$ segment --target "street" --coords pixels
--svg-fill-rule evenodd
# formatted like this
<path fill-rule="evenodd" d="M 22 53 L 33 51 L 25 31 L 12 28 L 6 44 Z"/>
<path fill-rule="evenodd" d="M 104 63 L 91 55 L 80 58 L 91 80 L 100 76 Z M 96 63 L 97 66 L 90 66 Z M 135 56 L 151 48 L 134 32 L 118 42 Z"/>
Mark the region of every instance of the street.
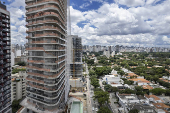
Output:
<path fill-rule="evenodd" d="M 97 108 L 98 103 L 96 102 L 94 102 L 93 97 L 94 96 L 94 92 L 92 88 L 94 87 L 92 86 L 91 88 L 89 77 L 90 79 L 89 74 L 87 63 L 86 65 L 85 63 L 86 67 L 87 81 L 87 99 L 88 107 L 87 105 L 88 109 L 88 113 L 98 113 L 96 111 L 96 107 L 98 110 L 98 106 Z M 94 108 L 94 109 L 93 110 L 93 108 Z"/>
<path fill-rule="evenodd" d="M 110 93 L 110 103 L 111 101 L 110 106 L 108 106 L 112 111 L 114 113 L 118 113 L 118 110 L 116 109 L 118 109 L 116 105 L 113 103 L 116 102 L 116 98 L 114 94 L 115 93 Z M 103 91 L 104 89 L 104 87 L 102 83 L 102 79 L 99 79 L 99 83 L 101 88 L 102 88 Z M 113 97 L 113 98 L 112 99 L 112 97 Z"/>
<path fill-rule="evenodd" d="M 118 113 L 118 106 L 117 106 L 113 103 L 116 102 L 116 98 L 114 93 L 110 93 L 110 101 L 111 103 L 110 104 L 111 108 L 114 113 Z"/>

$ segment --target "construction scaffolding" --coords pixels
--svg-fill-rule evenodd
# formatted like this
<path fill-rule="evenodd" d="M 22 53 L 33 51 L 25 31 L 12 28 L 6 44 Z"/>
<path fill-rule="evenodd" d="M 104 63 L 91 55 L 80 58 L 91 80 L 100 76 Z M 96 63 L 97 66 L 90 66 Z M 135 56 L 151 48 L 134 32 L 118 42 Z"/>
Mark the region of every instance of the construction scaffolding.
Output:
<path fill-rule="evenodd" d="M 83 64 L 82 59 L 82 45 L 81 38 L 77 36 L 73 35 L 70 35 L 67 40 L 67 67 L 69 70 L 68 69 L 68 73 L 70 76 L 70 84 L 72 88 L 77 89 L 81 89 L 80 91 L 84 90 L 83 89 L 82 74 L 83 69 L 82 64 Z"/>

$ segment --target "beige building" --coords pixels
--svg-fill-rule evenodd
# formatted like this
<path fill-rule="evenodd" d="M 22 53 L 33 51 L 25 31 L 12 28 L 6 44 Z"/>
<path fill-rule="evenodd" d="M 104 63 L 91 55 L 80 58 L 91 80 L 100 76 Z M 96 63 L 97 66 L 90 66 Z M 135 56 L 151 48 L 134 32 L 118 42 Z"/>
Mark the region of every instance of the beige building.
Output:
<path fill-rule="evenodd" d="M 27 74 L 26 71 L 20 71 L 19 73 L 13 74 L 11 76 L 12 80 L 11 78 L 11 102 L 13 102 L 13 100 L 17 100 L 21 99 L 26 96 L 26 78 Z"/>

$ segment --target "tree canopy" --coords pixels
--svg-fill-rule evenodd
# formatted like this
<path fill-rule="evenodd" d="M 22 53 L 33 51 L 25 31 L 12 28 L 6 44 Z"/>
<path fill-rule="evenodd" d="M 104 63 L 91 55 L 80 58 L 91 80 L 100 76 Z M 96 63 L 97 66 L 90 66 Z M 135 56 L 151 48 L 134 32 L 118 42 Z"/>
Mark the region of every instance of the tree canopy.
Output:
<path fill-rule="evenodd" d="M 102 90 L 103 91 L 95 91 L 94 94 L 94 99 L 97 99 L 99 104 L 100 104 L 100 106 L 104 105 L 106 101 L 108 104 L 109 100 L 109 93 Z"/>
<path fill-rule="evenodd" d="M 96 113 L 112 113 L 108 107 L 100 107 L 99 111 Z"/>

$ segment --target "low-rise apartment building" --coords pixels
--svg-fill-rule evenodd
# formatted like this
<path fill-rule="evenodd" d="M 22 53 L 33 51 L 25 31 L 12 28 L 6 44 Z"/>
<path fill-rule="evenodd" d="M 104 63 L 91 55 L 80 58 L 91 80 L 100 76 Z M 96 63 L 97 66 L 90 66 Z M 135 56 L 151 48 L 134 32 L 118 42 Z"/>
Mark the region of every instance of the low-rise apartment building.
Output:
<path fill-rule="evenodd" d="M 11 102 L 13 102 L 13 100 L 17 100 L 21 99 L 26 96 L 26 79 L 25 79 L 27 75 L 26 71 L 20 71 L 19 73 L 13 74 L 12 73 L 11 86 Z"/>

